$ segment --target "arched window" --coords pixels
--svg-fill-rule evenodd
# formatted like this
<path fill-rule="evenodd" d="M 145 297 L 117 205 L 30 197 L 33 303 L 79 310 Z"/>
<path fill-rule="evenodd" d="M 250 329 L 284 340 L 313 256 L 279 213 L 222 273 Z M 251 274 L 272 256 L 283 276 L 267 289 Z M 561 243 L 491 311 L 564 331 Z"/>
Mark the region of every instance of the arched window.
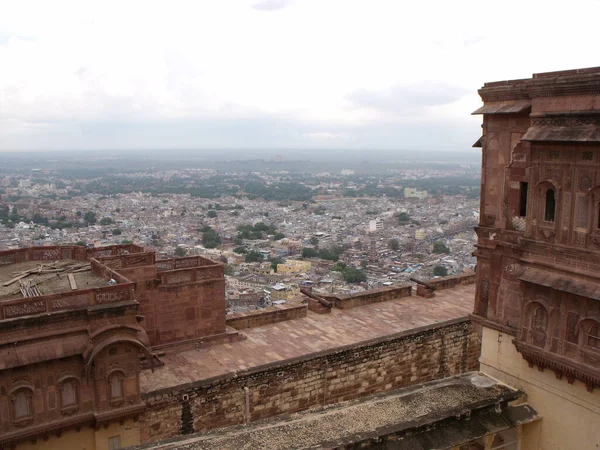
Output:
<path fill-rule="evenodd" d="M 544 220 L 550 222 L 555 222 L 555 216 L 556 202 L 555 193 L 554 189 L 549 188 L 546 192 L 545 199 L 545 203 Z"/>
<path fill-rule="evenodd" d="M 123 399 L 123 376 L 122 372 L 115 372 L 110 375 L 109 379 L 110 397 L 111 401 L 117 401 Z"/>
<path fill-rule="evenodd" d="M 32 418 L 33 414 L 32 399 L 32 393 L 29 389 L 23 388 L 16 391 L 12 397 L 13 403 L 14 420 L 17 421 Z"/>
<path fill-rule="evenodd" d="M 531 329 L 538 331 L 546 331 L 547 325 L 547 315 L 546 311 L 541 305 L 535 308 L 532 318 Z"/>
<path fill-rule="evenodd" d="M 586 344 L 590 347 L 600 350 L 600 327 L 598 326 L 592 326 L 589 330 L 587 336 L 587 340 Z"/>
<path fill-rule="evenodd" d="M 61 408 L 67 408 L 76 406 L 78 403 L 77 382 L 73 379 L 68 379 L 60 385 Z"/>

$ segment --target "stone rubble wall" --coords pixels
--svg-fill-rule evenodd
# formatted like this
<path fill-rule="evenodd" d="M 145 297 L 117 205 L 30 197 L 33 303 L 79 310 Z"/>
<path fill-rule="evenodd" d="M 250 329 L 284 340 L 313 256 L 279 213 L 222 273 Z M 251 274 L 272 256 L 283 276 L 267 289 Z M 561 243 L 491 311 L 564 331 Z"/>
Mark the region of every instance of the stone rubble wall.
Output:
<path fill-rule="evenodd" d="M 447 377 L 479 369 L 480 333 L 466 317 L 415 329 L 377 339 L 312 354 L 199 381 L 191 384 L 142 394 L 147 407 L 140 423 L 142 443 L 176 436 L 183 430 L 191 432 L 189 424 L 193 421 L 193 431 L 198 432 L 257 420 L 357 398 Z"/>

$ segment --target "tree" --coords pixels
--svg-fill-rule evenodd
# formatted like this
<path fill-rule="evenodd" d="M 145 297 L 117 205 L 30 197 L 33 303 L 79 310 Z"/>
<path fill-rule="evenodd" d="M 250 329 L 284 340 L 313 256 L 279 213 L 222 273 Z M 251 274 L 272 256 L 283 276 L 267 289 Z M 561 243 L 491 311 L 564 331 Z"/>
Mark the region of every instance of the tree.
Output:
<path fill-rule="evenodd" d="M 112 233 L 115 237 L 116 235 L 120 235 L 122 234 L 122 230 L 118 228 L 112 230 Z"/>
<path fill-rule="evenodd" d="M 360 264 L 362 269 L 365 269 L 366 268 L 368 264 L 367 260 L 363 260 L 365 259 L 361 260 Z"/>
<path fill-rule="evenodd" d="M 247 253 L 247 249 L 245 247 L 241 246 L 240 246 L 233 249 L 233 252 L 239 254 L 243 254 Z"/>
<path fill-rule="evenodd" d="M 211 209 L 211 210 L 208 211 L 207 216 L 210 218 L 215 218 L 217 217 L 217 213 L 216 211 Z"/>
<path fill-rule="evenodd" d="M 231 276 L 234 274 L 234 270 L 233 269 L 230 265 L 226 264 L 224 266 L 224 275 Z"/>
<path fill-rule="evenodd" d="M 87 245 L 85 241 L 78 241 L 74 244 L 76 245 L 84 247 L 88 246 Z"/>
<path fill-rule="evenodd" d="M 314 246 L 314 247 L 318 247 L 319 243 L 319 239 L 315 236 L 314 236 L 310 238 L 310 244 Z"/>
<path fill-rule="evenodd" d="M 245 261 L 247 263 L 262 261 L 264 259 L 261 253 L 253 250 L 252 250 L 247 253 L 246 252 Z"/>
<path fill-rule="evenodd" d="M 400 249 L 400 245 L 398 239 L 397 239 L 393 238 L 395 239 L 390 239 L 388 243 L 388 248 L 392 250 L 396 251 Z"/>
<path fill-rule="evenodd" d="M 285 238 L 285 234 L 280 232 L 276 232 L 274 235 L 274 239 L 275 241 L 280 240 L 284 238 Z"/>
<path fill-rule="evenodd" d="M 318 251 L 312 248 L 306 247 L 305 246 L 302 250 L 302 257 L 317 257 L 318 255 Z"/>
<path fill-rule="evenodd" d="M 283 263 L 283 261 L 282 259 L 278 257 L 273 257 L 275 258 L 270 258 L 269 261 L 271 262 L 271 266 L 275 273 L 276 271 L 277 273 L 277 268 L 279 264 Z"/>
<path fill-rule="evenodd" d="M 438 265 L 433 268 L 433 275 L 436 276 L 444 277 L 448 275 L 448 269 L 443 266 Z"/>
<path fill-rule="evenodd" d="M 175 250 L 175 256 L 180 257 L 186 256 L 187 252 L 184 248 L 180 247 L 177 247 Z"/>
<path fill-rule="evenodd" d="M 331 271 L 335 271 L 343 273 L 347 270 L 347 264 L 343 262 L 337 262 L 331 269 Z"/>
<path fill-rule="evenodd" d="M 113 220 L 109 217 L 103 217 L 100 221 L 100 225 L 106 226 L 107 225 L 111 225 L 113 222 Z"/>
<path fill-rule="evenodd" d="M 209 227 L 203 227 L 203 231 L 202 244 L 207 248 L 215 248 L 222 243 L 221 238 L 218 233 Z"/>
<path fill-rule="evenodd" d="M 398 221 L 401 223 L 406 223 L 410 221 L 410 217 L 408 213 L 404 212 L 402 212 L 398 214 Z"/>
<path fill-rule="evenodd" d="M 450 253 L 450 249 L 441 241 L 435 241 L 433 245 L 433 253 L 439 254 L 442 253 L 448 254 Z"/>
<path fill-rule="evenodd" d="M 365 273 L 361 270 L 357 269 L 353 267 L 348 267 L 343 273 L 345 281 L 349 283 L 358 283 L 367 281 L 367 277 Z"/>
<path fill-rule="evenodd" d="M 92 225 L 96 223 L 97 219 L 96 217 L 96 213 L 91 211 L 89 211 L 84 214 L 84 222 L 88 224 L 88 225 Z"/>

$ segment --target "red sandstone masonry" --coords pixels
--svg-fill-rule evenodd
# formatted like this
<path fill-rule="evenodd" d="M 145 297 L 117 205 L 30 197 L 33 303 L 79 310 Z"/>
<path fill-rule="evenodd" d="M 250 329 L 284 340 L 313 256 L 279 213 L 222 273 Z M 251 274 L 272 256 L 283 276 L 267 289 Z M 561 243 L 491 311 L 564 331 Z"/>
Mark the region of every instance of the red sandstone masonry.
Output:
<path fill-rule="evenodd" d="M 245 422 L 246 387 L 248 391 L 250 413 L 249 420 L 257 420 L 298 411 L 321 405 L 331 404 L 438 379 L 478 369 L 480 334 L 467 318 L 453 320 L 351 345 L 265 365 L 176 387 L 143 394 L 147 409 L 140 423 L 142 443 L 175 436 L 180 433 L 182 412 L 184 407 L 192 412 L 194 431 L 199 432 Z"/>
<path fill-rule="evenodd" d="M 244 313 L 237 313 L 226 316 L 226 324 L 231 327 L 238 330 L 243 329 L 257 327 L 278 322 L 306 317 L 307 313 L 307 305 L 283 305 L 264 309 L 257 311 L 252 311 Z"/>
<path fill-rule="evenodd" d="M 379 302 L 395 300 L 403 297 L 407 297 L 411 295 L 412 287 L 409 283 L 404 285 L 382 288 L 359 293 L 351 295 L 342 295 L 333 297 L 332 301 L 337 308 L 344 309 L 348 309 L 363 306 L 370 304 Z M 323 298 L 330 300 L 327 296 Z"/>

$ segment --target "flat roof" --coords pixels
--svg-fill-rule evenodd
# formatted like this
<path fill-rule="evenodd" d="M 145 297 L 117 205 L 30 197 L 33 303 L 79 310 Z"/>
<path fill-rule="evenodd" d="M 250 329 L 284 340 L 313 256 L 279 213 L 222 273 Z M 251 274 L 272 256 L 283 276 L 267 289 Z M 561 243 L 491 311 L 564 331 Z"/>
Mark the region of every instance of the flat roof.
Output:
<path fill-rule="evenodd" d="M 247 425 L 239 425 L 143 445 L 138 448 L 185 450 L 258 448 L 268 450 L 282 450 L 290 448 L 340 448 L 379 437 L 396 433 L 409 433 L 402 439 L 394 439 L 394 448 L 415 450 L 434 447 L 442 448 L 461 444 L 480 437 L 538 419 L 536 411 L 527 405 L 509 406 L 497 412 L 496 405 L 500 402 L 508 402 L 522 397 L 524 393 L 511 388 L 481 373 L 473 372 L 356 400 L 296 413 L 284 418 L 279 417 L 251 423 Z M 427 436 L 420 440 L 419 431 Z M 445 423 L 451 417 L 453 422 Z"/>
<path fill-rule="evenodd" d="M 215 345 L 206 349 L 167 354 L 162 359 L 165 365 L 152 371 L 142 371 L 140 375 L 141 392 L 146 394 L 165 389 L 267 364 L 299 357 L 358 343 L 466 316 L 472 313 L 475 293 L 475 284 L 467 284 L 444 290 L 438 290 L 433 298 L 411 296 L 349 309 L 333 308 L 330 314 L 318 314 L 308 311 L 306 317 L 243 330 L 247 340 Z"/>
<path fill-rule="evenodd" d="M 0 266 L 0 301 L 15 300 L 23 297 L 19 288 L 19 279 L 8 286 L 4 286 L 5 283 L 17 277 L 19 273 L 37 269 L 41 265 L 45 266 L 46 273 L 35 273 L 21 279 L 23 282 L 28 281 L 34 281 L 43 295 L 55 294 L 74 291 L 71 287 L 69 279 L 66 273 L 59 274 L 50 272 L 52 269 L 48 266 L 54 264 L 52 261 L 29 261 L 25 262 Z M 72 273 L 78 290 L 90 289 L 108 286 L 107 281 L 96 275 L 90 270 L 86 271 Z M 88 265 L 90 261 L 65 260 L 56 261 L 57 267 L 81 266 Z"/>

